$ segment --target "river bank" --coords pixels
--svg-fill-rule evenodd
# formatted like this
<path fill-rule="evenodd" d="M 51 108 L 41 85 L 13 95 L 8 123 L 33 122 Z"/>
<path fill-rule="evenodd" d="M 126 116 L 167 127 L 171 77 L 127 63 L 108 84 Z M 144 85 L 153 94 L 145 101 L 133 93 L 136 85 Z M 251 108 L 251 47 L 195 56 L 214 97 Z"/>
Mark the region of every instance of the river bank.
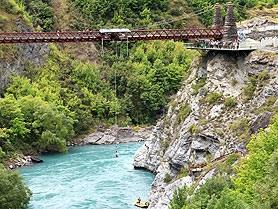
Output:
<path fill-rule="evenodd" d="M 114 126 L 107 129 L 100 127 L 94 132 L 85 137 L 79 138 L 75 140 L 68 143 L 67 146 L 68 148 L 77 146 L 96 145 L 100 145 L 121 144 L 135 142 L 141 142 L 147 140 L 151 133 L 153 128 L 153 126 L 143 128 L 139 127 L 134 128 L 130 127 L 118 127 Z M 36 163 L 40 163 L 44 162 L 37 157 L 50 152 L 43 152 L 39 153 L 33 153 L 28 155 L 18 154 L 14 154 L 10 159 L 6 160 L 3 164 L 6 169 L 14 169 L 18 168 L 32 165 Z"/>

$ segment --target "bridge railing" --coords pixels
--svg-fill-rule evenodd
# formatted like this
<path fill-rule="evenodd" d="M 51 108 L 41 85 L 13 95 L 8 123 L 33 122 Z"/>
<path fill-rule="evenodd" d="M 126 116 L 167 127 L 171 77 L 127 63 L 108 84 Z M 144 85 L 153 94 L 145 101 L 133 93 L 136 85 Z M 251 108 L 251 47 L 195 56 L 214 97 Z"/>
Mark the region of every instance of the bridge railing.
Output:
<path fill-rule="evenodd" d="M 81 41 L 99 41 L 100 36 L 99 32 L 95 31 L 83 32 L 79 31 L 81 32 L 39 32 L 19 33 L 0 33 L 0 43 L 24 43 L 43 42 L 60 42 Z"/>
<path fill-rule="evenodd" d="M 212 43 L 208 41 L 209 42 L 202 42 L 190 43 L 186 43 L 184 44 L 185 48 L 192 49 L 207 49 L 228 50 L 245 50 L 260 49 L 264 47 L 259 43 L 251 42 L 237 42 L 239 43 L 230 42 L 226 44 L 223 44 L 223 42 L 219 42 L 217 45 L 215 42 L 212 42 Z"/>
<path fill-rule="evenodd" d="M 201 29 L 197 28 L 199 29 L 172 29 L 162 30 L 164 29 L 156 30 L 134 30 L 128 35 L 128 39 L 136 41 L 137 40 L 156 40 L 163 39 L 161 40 L 170 39 L 182 39 L 203 38 L 222 38 L 223 34 L 222 32 L 223 30 L 222 28 L 210 29 Z"/>
<path fill-rule="evenodd" d="M 103 40 L 108 41 L 122 41 L 127 40 L 131 41 L 148 40 L 154 40 L 185 39 L 192 39 L 205 38 L 220 39 L 224 36 L 222 33 L 223 29 L 201 29 L 177 29 L 155 30 L 134 30 L 129 33 L 114 33 L 102 34 L 98 31 L 60 32 L 41 32 L 19 33 L 0 33 L 0 43 L 33 43 L 56 42 L 99 42 Z"/>

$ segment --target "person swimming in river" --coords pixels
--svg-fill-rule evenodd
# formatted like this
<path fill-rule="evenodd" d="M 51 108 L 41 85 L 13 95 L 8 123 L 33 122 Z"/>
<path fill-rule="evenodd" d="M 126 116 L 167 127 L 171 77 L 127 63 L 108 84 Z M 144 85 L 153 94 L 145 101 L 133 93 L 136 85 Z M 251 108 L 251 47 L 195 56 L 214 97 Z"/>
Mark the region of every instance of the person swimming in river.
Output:
<path fill-rule="evenodd" d="M 118 158 L 118 152 L 116 150 L 116 158 Z"/>

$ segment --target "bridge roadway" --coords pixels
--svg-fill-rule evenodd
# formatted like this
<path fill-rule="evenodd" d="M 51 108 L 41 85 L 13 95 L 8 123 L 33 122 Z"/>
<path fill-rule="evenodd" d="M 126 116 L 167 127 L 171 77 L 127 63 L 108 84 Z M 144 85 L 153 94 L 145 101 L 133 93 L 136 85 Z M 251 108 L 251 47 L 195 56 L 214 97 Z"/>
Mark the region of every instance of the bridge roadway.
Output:
<path fill-rule="evenodd" d="M 25 43 L 35 43 L 58 42 L 91 42 L 114 41 L 129 41 L 152 40 L 168 40 L 172 39 L 176 40 L 183 39 L 221 39 L 223 36 L 223 28 L 212 28 L 208 29 L 206 28 L 204 29 L 174 29 L 152 30 L 133 30 L 129 33 L 112 33 L 102 34 L 98 31 L 91 31 L 69 32 L 40 32 L 18 33 L 0 33 L 0 44 Z"/>

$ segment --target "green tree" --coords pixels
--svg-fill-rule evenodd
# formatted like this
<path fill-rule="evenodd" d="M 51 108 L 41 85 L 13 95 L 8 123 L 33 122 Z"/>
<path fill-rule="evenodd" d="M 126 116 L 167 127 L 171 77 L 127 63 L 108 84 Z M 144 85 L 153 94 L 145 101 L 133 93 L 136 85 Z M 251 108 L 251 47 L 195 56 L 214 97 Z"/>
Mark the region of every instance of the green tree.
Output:
<path fill-rule="evenodd" d="M 185 185 L 181 188 L 177 188 L 174 192 L 173 199 L 170 203 L 170 209 L 182 209 L 183 207 L 188 205 L 188 203 L 187 199 L 190 194 L 190 189 Z"/>
<path fill-rule="evenodd" d="M 278 208 L 278 149 L 276 149 L 271 155 L 269 160 L 267 164 L 266 175 L 266 176 L 253 186 L 255 191 L 255 195 L 254 200 L 252 204 L 252 208 L 260 209 L 261 208 L 266 208 L 273 209 Z"/>
<path fill-rule="evenodd" d="M 32 193 L 30 189 L 26 186 L 22 178 L 17 171 L 7 170 L 3 169 L 3 167 L 0 167 L 0 208 L 5 209 L 11 208 L 22 209 L 27 209 Z"/>
<path fill-rule="evenodd" d="M 10 138 L 10 139 L 12 143 L 16 143 L 20 140 L 18 139 L 25 137 L 25 136 L 29 131 L 25 126 L 24 117 L 23 113 L 22 113 L 17 101 L 12 95 L 10 95 L 4 98 L 0 98 L 0 128 L 2 128 L 2 137 L 7 139 L 8 141 L 7 142 L 9 143 L 9 139 L 6 138 Z M 9 137 L 6 136 L 9 135 Z"/>
<path fill-rule="evenodd" d="M 268 167 L 267 166 L 267 162 L 269 161 L 270 157 L 274 151 L 278 148 L 278 116 L 276 115 L 273 119 L 273 124 L 269 125 L 269 129 L 261 130 L 255 137 L 253 134 L 251 142 L 246 146 L 249 150 L 248 158 L 244 158 L 240 166 L 236 167 L 237 171 L 237 178 L 232 178 L 237 191 L 244 194 L 245 199 L 250 205 L 253 200 L 256 192 L 255 191 L 253 185 L 257 183 L 261 179 L 262 179 L 266 176 Z"/>

